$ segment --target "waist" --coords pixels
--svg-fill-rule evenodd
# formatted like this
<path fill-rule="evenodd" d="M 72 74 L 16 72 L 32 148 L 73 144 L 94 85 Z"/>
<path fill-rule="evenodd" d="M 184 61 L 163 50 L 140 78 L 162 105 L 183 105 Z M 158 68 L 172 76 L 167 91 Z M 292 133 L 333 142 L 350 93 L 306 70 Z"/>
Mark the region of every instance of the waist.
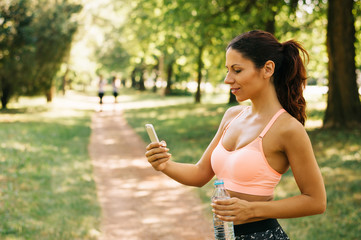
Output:
<path fill-rule="evenodd" d="M 280 226 L 277 220 L 278 219 L 266 219 L 264 220 L 236 225 L 234 225 L 234 232 L 236 236 L 243 235 L 245 235 L 257 232 L 263 232 L 268 230 L 273 229 L 279 226 Z"/>
<path fill-rule="evenodd" d="M 237 192 L 227 189 L 227 191 L 230 195 L 231 197 L 235 197 L 241 199 L 241 200 L 245 200 L 249 202 L 255 202 L 253 201 L 261 202 L 259 201 L 264 202 L 273 200 L 273 195 L 262 196 L 258 195 L 253 195 L 242 193 Z"/>

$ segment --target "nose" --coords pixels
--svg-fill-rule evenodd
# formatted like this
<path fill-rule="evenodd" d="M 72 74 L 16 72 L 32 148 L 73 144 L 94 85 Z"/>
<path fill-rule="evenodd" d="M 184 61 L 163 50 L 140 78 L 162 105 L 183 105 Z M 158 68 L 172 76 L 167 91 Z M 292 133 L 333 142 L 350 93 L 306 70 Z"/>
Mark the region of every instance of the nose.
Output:
<path fill-rule="evenodd" d="M 228 72 L 224 80 L 224 83 L 227 84 L 232 84 L 234 81 L 232 77 L 231 77 L 229 72 Z"/>

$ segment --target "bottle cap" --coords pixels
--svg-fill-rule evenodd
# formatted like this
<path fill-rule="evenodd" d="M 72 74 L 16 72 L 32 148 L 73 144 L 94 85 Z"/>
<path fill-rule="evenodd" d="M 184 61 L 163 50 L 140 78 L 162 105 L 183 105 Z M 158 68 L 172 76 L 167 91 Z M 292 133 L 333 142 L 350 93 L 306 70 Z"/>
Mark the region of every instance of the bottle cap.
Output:
<path fill-rule="evenodd" d="M 217 180 L 214 182 L 215 187 L 216 186 L 219 185 L 224 184 L 224 181 L 221 179 Z"/>

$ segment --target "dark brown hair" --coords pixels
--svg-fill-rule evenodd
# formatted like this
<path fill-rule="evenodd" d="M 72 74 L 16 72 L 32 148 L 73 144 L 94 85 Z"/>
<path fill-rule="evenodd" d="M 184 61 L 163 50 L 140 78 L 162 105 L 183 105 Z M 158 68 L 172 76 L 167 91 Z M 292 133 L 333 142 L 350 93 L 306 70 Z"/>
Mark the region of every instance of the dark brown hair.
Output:
<path fill-rule="evenodd" d="M 279 100 L 284 109 L 304 125 L 306 117 L 305 111 L 306 103 L 303 95 L 303 91 L 306 85 L 306 81 L 307 77 L 304 62 L 308 57 L 308 53 L 298 42 L 291 40 L 281 43 L 270 33 L 258 30 L 254 30 L 240 35 L 235 38 L 228 44 L 227 49 L 231 48 L 242 54 L 242 56 L 252 61 L 258 69 L 262 68 L 268 60 L 272 60 L 275 64 L 275 68 L 273 78 L 275 88 Z"/>

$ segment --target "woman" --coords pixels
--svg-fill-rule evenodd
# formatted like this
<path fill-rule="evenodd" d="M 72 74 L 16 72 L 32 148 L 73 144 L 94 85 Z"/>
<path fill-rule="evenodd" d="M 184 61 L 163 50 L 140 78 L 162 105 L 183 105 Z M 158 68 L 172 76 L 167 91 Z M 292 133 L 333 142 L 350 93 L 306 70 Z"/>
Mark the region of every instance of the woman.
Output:
<path fill-rule="evenodd" d="M 114 103 L 117 103 L 118 90 L 120 85 L 119 80 L 116 76 L 113 76 L 112 79 L 112 86 L 114 99 Z"/>
<path fill-rule="evenodd" d="M 212 203 L 213 210 L 223 221 L 233 221 L 237 239 L 289 239 L 277 221 L 276 218 L 293 218 L 323 213 L 326 208 L 326 195 L 323 180 L 315 158 L 309 138 L 303 126 L 305 121 L 305 102 L 302 93 L 306 83 L 306 71 L 300 53 L 306 58 L 307 53 L 298 43 L 292 40 L 280 44 L 272 34 L 262 31 L 251 31 L 238 36 L 229 43 L 226 53 L 226 61 L 227 75 L 224 81 L 229 85 L 238 102 L 251 99 L 251 107 L 241 105 L 229 108 L 224 115 L 216 135 L 197 164 L 186 164 L 170 161 L 171 156 L 165 142 L 148 144 L 146 156 L 153 168 L 164 173 L 180 183 L 192 186 L 202 186 L 212 179 L 214 175 L 224 180 L 226 189 L 232 197 L 227 200 L 218 200 Z M 287 171 L 290 166 L 300 191 L 300 195 L 280 200 L 273 201 L 273 192 L 283 173 Z"/>

